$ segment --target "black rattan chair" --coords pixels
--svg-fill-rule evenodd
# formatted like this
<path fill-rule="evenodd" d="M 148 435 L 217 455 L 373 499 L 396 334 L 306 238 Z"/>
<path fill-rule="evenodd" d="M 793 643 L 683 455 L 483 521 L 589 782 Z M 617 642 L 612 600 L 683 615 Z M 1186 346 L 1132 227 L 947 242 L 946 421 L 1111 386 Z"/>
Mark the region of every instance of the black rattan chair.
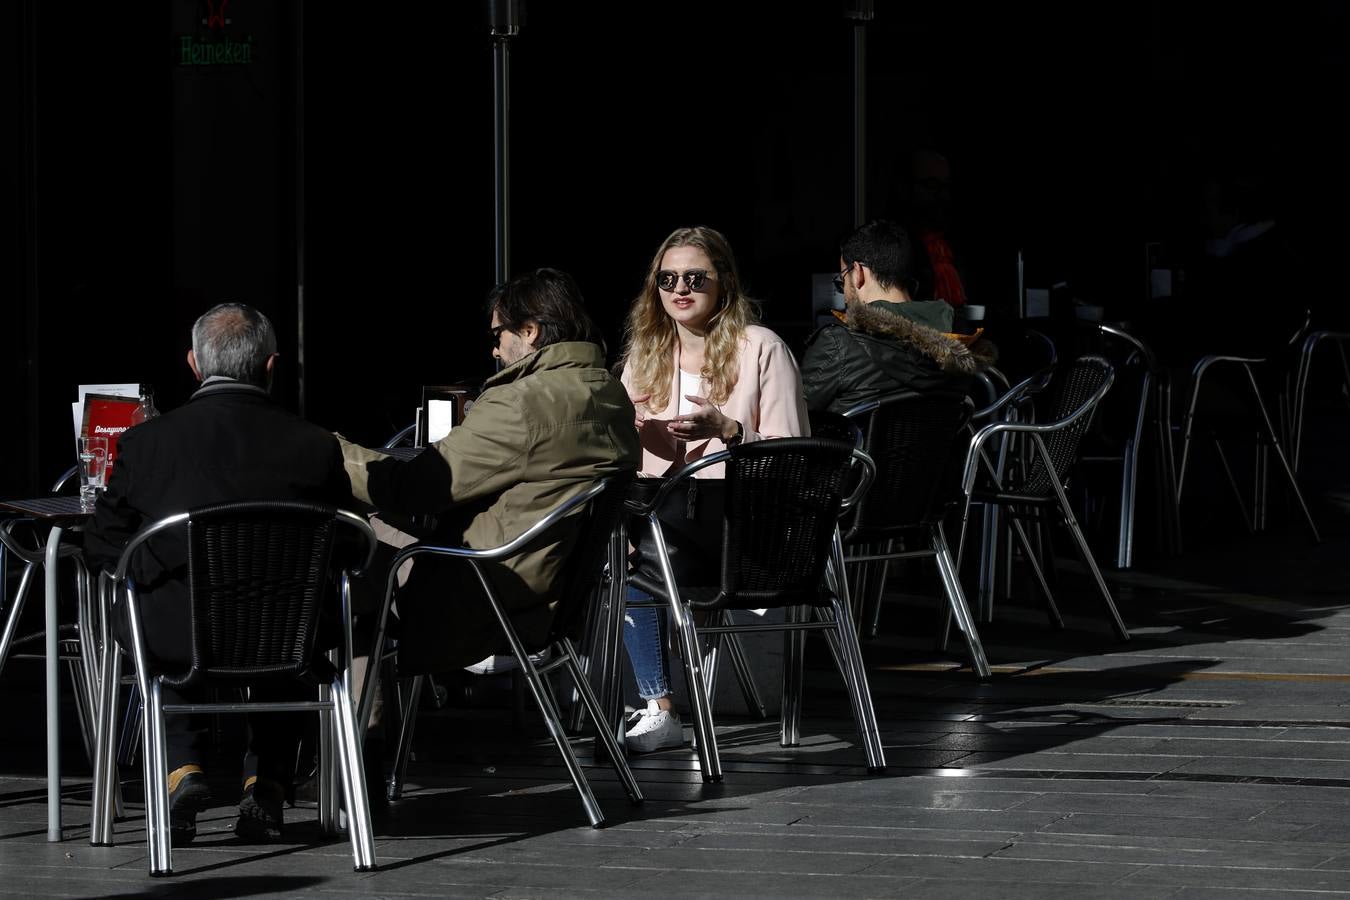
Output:
<path fill-rule="evenodd" d="M 780 739 L 783 746 L 796 746 L 800 727 L 803 636 L 806 629 L 825 629 L 842 673 L 866 751 L 869 771 L 884 771 L 885 761 L 849 602 L 838 524 L 839 516 L 865 492 L 876 470 L 870 458 L 849 443 L 815 438 L 786 438 L 753 442 L 703 458 L 667 480 L 646 505 L 633 511 L 647 517 L 661 570 L 659 577 L 639 570 L 629 573 L 629 583 L 657 598 L 654 604 L 669 609 L 680 641 L 686 681 L 692 703 L 697 750 L 704 782 L 722 780 L 700 635 L 782 631 L 785 637 L 783 706 Z M 667 495 L 680 489 L 697 472 L 713 466 L 725 466 L 725 499 L 719 583 L 710 585 L 676 584 L 658 511 Z M 786 622 L 779 624 L 715 625 L 695 628 L 693 610 L 757 609 L 786 607 Z M 847 491 L 858 468 L 862 472 L 851 492 Z M 807 610 L 814 610 L 818 621 L 807 621 Z"/>
<path fill-rule="evenodd" d="M 962 481 L 967 497 L 958 554 L 958 566 L 963 550 L 972 501 L 1003 508 L 1010 513 L 1010 524 L 1045 596 L 1053 623 L 1062 624 L 1040 562 L 1021 522 L 1025 519 L 1045 520 L 1052 511 L 1058 513 L 1071 534 L 1075 547 L 1101 592 L 1112 626 L 1122 641 L 1130 637 L 1066 497 L 1064 483 L 1078 456 L 1079 445 L 1096 407 L 1113 383 L 1114 371 L 1109 362 L 1098 356 L 1083 356 L 1055 374 L 1046 425 L 1026 422 L 997 422 L 983 426 L 973 438 Z M 1011 464 L 1001 470 L 984 450 L 987 442 L 1005 436 L 1019 437 Z M 976 484 L 982 474 L 983 484 Z"/>
<path fill-rule="evenodd" d="M 266 501 L 214 505 L 164 518 L 142 528 L 125 547 L 113 579 L 113 589 L 124 591 L 137 684 L 146 701 L 143 729 L 147 835 L 151 875 L 172 874 L 164 726 L 165 714 L 319 711 L 322 718 L 319 821 L 326 833 L 336 831 L 339 782 L 343 793 L 355 870 L 373 870 L 376 861 L 354 704 L 350 693 L 351 627 L 348 575 L 370 563 L 376 537 L 363 517 L 330 507 L 300 502 Z M 189 602 L 192 610 L 191 664 L 186 671 L 167 671 L 147 655 L 137 591 L 131 572 L 138 553 L 153 552 L 152 538 L 174 529 L 186 530 Z M 108 637 L 103 654 L 91 832 L 93 845 L 112 842 L 111 799 L 115 780 L 113 715 L 119 682 L 120 654 L 116 641 Z M 312 701 L 163 704 L 160 687 L 191 688 L 202 686 L 240 687 L 265 681 L 294 681 L 317 686 L 319 698 Z M 318 652 L 319 622 L 338 605 L 342 636 L 335 665 Z M 334 546 L 342 529 L 355 531 L 362 547 L 348 566 L 333 557 L 346 556 L 349 548 Z M 333 570 L 339 570 L 336 605 L 331 595 Z M 334 766 L 334 743 L 340 766 Z"/>
<path fill-rule="evenodd" d="M 971 403 L 904 392 L 856 406 L 845 414 L 866 424 L 863 448 L 876 463 L 877 477 L 842 527 L 844 547 L 854 549 L 844 560 L 858 568 L 870 563 L 882 566 L 876 591 L 856 591 L 865 601 L 860 621 L 869 624 L 869 633 L 876 634 L 888 561 L 897 559 L 931 557 L 937 563 L 949 609 L 965 639 L 973 670 L 981 679 L 990 676 L 989 667 L 942 528 L 942 519 L 962 499 L 960 475 L 969 442 L 966 427 L 973 410 Z M 903 549 L 894 549 L 898 540 Z"/>
<path fill-rule="evenodd" d="M 569 742 L 551 692 L 543 676 L 558 668 L 566 669 L 596 727 L 596 737 L 605 750 L 633 803 L 641 803 L 643 796 L 610 727 L 604 727 L 606 719 L 574 651 L 572 641 L 583 629 L 588 605 L 595 596 L 611 553 L 613 534 L 624 513 L 623 503 L 632 475 L 616 475 L 598 481 L 565 502 L 513 540 L 497 548 L 479 550 L 418 543 L 401 549 L 390 564 L 385 598 L 372 647 L 373 658 L 384 654 L 388 617 L 397 593 L 397 571 L 407 559 L 436 556 L 462 560 L 473 568 L 548 729 L 563 758 L 593 828 L 604 824 L 604 816 Z M 528 647 L 523 643 L 480 564 L 504 560 L 558 539 L 559 524 L 573 525 L 576 516 L 583 516 L 578 537 L 563 571 L 564 586 L 554 613 L 551 633 L 543 647 Z M 391 800 L 400 796 L 408 762 L 423 676 L 414 677 L 403 721 L 390 793 Z M 361 699 L 359 721 L 369 722 L 374 693 L 366 689 Z M 548 662 L 537 664 L 531 660 L 531 652 L 548 649 Z"/>

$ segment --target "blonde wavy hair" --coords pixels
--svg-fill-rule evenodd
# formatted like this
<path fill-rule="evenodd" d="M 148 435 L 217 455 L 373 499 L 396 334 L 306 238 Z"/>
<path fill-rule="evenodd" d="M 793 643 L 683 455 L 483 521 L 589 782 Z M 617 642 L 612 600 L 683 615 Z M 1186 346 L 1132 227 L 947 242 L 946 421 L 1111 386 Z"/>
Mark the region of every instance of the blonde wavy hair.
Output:
<path fill-rule="evenodd" d="M 679 228 L 666 238 L 653 256 L 641 291 L 632 303 L 625 327 L 625 343 L 622 364 L 631 374 L 637 394 L 650 394 L 649 409 L 664 410 L 670 399 L 677 334 L 675 322 L 665 312 L 656 282 L 665 253 L 675 247 L 696 247 L 708 256 L 716 272 L 718 305 L 706 328 L 704 364 L 700 375 L 710 386 L 708 399 L 715 404 L 725 403 L 736 384 L 740 343 L 747 326 L 758 322 L 757 304 L 743 292 L 732 252 L 725 237 L 710 227 Z"/>

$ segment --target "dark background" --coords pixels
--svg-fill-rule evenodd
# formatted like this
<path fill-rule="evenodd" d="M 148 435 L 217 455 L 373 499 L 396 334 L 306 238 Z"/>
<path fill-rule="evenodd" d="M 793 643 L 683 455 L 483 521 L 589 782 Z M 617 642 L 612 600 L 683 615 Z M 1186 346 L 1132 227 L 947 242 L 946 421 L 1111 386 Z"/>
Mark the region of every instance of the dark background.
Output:
<path fill-rule="evenodd" d="M 305 415 L 364 442 L 378 442 L 409 421 L 422 384 L 484 377 L 491 369 L 481 305 L 493 282 L 491 45 L 485 3 L 349 6 L 229 0 L 227 35 L 255 40 L 251 65 L 193 68 L 176 65 L 179 35 L 207 33 L 205 1 L 18 3 L 0 12 L 0 106 L 6 113 L 3 202 L 12 213 L 0 293 L 0 384 L 8 401 L 0 444 L 0 494 L 32 495 L 67 467 L 76 384 L 97 381 L 152 382 L 163 410 L 181 404 L 194 387 L 183 361 L 191 322 L 212 303 L 239 298 L 266 311 L 278 329 L 283 355 L 275 393 L 287 405 L 298 405 L 297 271 L 305 271 Z M 1223 3 L 878 3 L 869 42 L 869 214 L 896 214 L 911 149 L 932 146 L 950 157 L 971 301 L 1005 309 L 1014 302 L 1016 250 L 1025 250 L 1030 283 L 1068 278 L 1078 296 L 1123 316 L 1141 299 L 1145 241 L 1185 242 L 1197 235 L 1203 181 L 1219 173 L 1259 180 L 1302 251 L 1300 272 L 1278 304 L 1340 306 L 1331 268 L 1344 246 L 1346 2 L 1316 0 L 1252 7 Z M 810 273 L 836 269 L 838 239 L 851 227 L 851 23 L 835 3 L 694 3 L 529 3 L 513 52 L 513 270 L 551 264 L 574 273 L 616 351 L 624 313 L 657 244 L 672 228 L 701 222 L 725 231 L 769 323 L 799 349 L 809 330 Z M 1222 315 L 1261 315 L 1259 308 L 1223 309 Z"/>

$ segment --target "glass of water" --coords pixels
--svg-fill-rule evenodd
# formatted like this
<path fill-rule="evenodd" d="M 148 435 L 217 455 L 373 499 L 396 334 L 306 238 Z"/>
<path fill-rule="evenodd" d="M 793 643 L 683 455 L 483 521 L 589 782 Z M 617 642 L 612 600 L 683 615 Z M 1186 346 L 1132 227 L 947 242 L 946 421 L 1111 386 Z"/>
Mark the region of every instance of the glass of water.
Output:
<path fill-rule="evenodd" d="M 104 436 L 80 437 L 78 447 L 81 508 L 87 511 L 93 509 L 99 492 L 106 484 L 107 459 L 108 455 L 108 438 Z"/>

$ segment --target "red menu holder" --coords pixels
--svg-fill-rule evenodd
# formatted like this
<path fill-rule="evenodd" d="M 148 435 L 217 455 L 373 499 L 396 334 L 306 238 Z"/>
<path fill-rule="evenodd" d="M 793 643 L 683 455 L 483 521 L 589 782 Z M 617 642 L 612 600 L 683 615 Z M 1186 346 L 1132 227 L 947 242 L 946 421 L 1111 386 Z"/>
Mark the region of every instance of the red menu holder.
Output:
<path fill-rule="evenodd" d="M 139 406 L 139 398 L 90 393 L 86 395 L 81 433 L 88 436 L 106 436 L 108 440 L 108 462 L 109 470 L 116 457 L 118 440 L 123 433 L 133 425 L 133 415 Z"/>

